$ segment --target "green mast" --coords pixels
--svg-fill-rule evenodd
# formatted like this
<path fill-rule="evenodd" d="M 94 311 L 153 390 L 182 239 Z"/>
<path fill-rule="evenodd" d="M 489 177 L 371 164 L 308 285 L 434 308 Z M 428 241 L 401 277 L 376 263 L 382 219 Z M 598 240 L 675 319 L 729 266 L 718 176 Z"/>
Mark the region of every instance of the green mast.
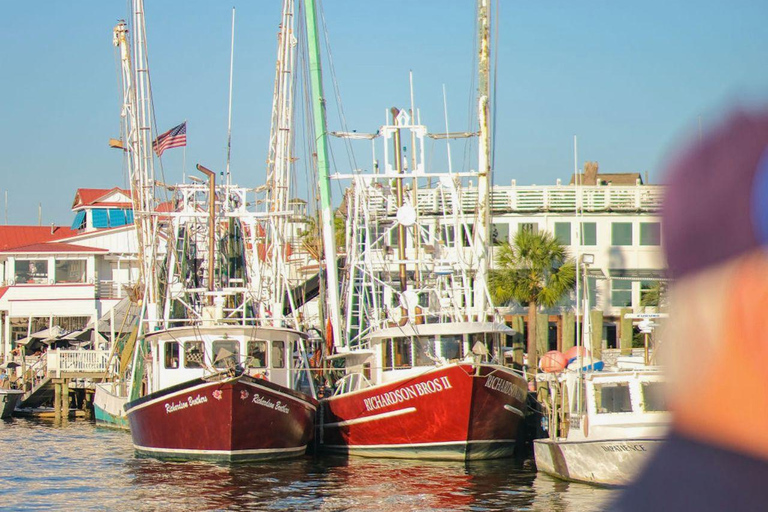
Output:
<path fill-rule="evenodd" d="M 317 28 L 317 15 L 314 0 L 305 0 L 305 13 L 309 59 L 309 65 L 317 159 L 318 179 L 321 203 L 321 216 L 327 287 L 328 314 L 331 321 L 334 343 L 338 348 L 344 344 L 341 335 L 339 312 L 339 285 L 337 271 L 337 259 L 335 241 L 333 212 L 331 202 L 328 150 L 326 110 L 323 88 L 319 40 Z"/>

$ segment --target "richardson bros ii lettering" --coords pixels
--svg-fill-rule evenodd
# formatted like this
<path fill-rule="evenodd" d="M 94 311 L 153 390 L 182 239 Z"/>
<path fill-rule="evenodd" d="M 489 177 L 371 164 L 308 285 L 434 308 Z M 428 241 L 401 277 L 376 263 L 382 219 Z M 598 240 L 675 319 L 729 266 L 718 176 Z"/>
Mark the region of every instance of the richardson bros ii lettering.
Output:
<path fill-rule="evenodd" d="M 452 386 L 447 376 L 443 376 L 435 379 L 403 387 L 396 390 L 377 395 L 364 399 L 364 403 L 367 411 L 375 410 L 392 405 L 411 400 L 418 397 L 443 391 L 452 388 Z"/>
<path fill-rule="evenodd" d="M 526 402 L 526 396 L 524 391 L 519 387 L 514 385 L 513 383 L 497 377 L 493 375 L 489 375 L 486 381 L 485 387 L 499 391 L 522 402 Z"/>

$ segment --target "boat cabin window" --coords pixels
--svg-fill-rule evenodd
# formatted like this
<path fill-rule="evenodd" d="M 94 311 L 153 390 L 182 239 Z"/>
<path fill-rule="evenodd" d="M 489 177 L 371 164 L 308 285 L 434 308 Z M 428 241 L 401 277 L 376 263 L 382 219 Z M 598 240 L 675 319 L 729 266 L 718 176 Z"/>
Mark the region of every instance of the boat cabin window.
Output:
<path fill-rule="evenodd" d="M 285 368 L 285 345 L 283 341 L 273 340 L 271 350 L 271 368 Z"/>
<path fill-rule="evenodd" d="M 411 368 L 411 339 L 407 337 L 400 337 L 396 338 L 383 340 L 382 345 L 384 349 L 384 365 L 385 369 L 405 368 Z"/>
<path fill-rule="evenodd" d="M 248 365 L 255 368 L 261 368 L 266 367 L 266 361 L 267 341 L 252 340 L 247 342 Z"/>
<path fill-rule="evenodd" d="M 188 341 L 184 343 L 184 368 L 203 368 L 204 352 L 204 345 L 202 341 Z"/>
<path fill-rule="evenodd" d="M 463 335 L 442 335 L 439 342 L 441 358 L 442 357 L 447 360 L 458 360 L 464 357 L 463 350 L 464 352 Z"/>
<path fill-rule="evenodd" d="M 469 346 L 473 353 L 480 355 L 484 355 L 484 359 L 488 361 L 492 360 L 495 356 L 496 352 L 496 345 L 499 339 L 491 333 L 477 333 L 470 335 Z"/>
<path fill-rule="evenodd" d="M 239 357 L 240 353 L 238 340 L 226 339 L 228 340 L 215 340 L 212 345 L 213 349 L 213 366 L 216 368 L 227 368 L 235 365 L 239 363 Z"/>
<path fill-rule="evenodd" d="M 630 397 L 629 383 L 604 383 L 594 385 L 596 408 L 598 414 L 607 413 L 619 413 L 632 412 L 632 407 Z"/>
<path fill-rule="evenodd" d="M 433 360 L 429 356 L 434 357 L 434 347 L 432 337 L 428 336 L 420 336 L 413 339 L 413 348 L 414 366 L 425 366 L 433 364 Z"/>
<path fill-rule="evenodd" d="M 668 411 L 663 387 L 663 383 L 659 382 L 642 382 L 643 408 L 646 412 L 659 412 Z"/>
<path fill-rule="evenodd" d="M 180 351 L 178 342 L 172 341 L 174 342 L 165 342 L 164 347 L 164 364 L 166 369 L 174 369 L 179 367 L 179 355 Z"/>

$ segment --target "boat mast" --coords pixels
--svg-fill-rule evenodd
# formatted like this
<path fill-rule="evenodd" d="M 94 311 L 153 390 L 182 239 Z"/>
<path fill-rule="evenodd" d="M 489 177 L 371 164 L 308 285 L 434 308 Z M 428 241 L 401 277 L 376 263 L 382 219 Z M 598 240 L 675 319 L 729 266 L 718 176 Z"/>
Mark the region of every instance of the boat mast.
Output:
<path fill-rule="evenodd" d="M 132 9 L 132 23 L 134 34 L 132 41 L 133 52 L 128 41 L 128 29 L 124 21 L 119 22 L 113 31 L 113 44 L 120 48 L 123 92 L 123 105 L 121 114 L 125 140 L 125 153 L 128 160 L 135 226 L 137 231 L 140 283 L 143 288 L 143 301 L 155 307 L 147 310 L 153 319 L 157 319 L 157 289 L 155 279 L 156 250 L 152 214 L 154 206 L 154 172 L 152 151 L 151 108 L 151 94 L 147 59 L 143 0 L 135 0 Z"/>
<path fill-rule="evenodd" d="M 342 346 L 339 311 L 340 310 L 334 223 L 331 201 L 328 149 L 326 110 L 323 89 L 316 7 L 314 0 L 305 0 L 305 12 L 309 58 L 309 64 L 317 158 L 319 191 L 320 193 L 324 251 L 327 286 L 328 314 L 331 321 L 334 342 L 336 346 Z"/>
<path fill-rule="evenodd" d="M 490 196 L 491 176 L 490 153 L 490 111 L 489 107 L 490 91 L 490 32 L 489 28 L 490 10 L 490 0 L 477 0 L 478 34 L 479 39 L 478 72 L 478 113 L 479 129 L 478 168 L 478 208 L 473 241 L 478 260 L 478 266 L 474 282 L 474 290 L 475 304 L 478 320 L 484 320 L 486 316 L 487 302 L 487 276 L 489 264 L 487 246 L 490 236 Z"/>

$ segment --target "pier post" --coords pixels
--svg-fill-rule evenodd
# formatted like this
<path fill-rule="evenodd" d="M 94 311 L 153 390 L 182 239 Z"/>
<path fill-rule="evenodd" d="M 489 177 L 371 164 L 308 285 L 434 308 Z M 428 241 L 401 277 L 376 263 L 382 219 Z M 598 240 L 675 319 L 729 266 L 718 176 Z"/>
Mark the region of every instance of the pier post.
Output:
<path fill-rule="evenodd" d="M 54 385 L 54 415 L 56 420 L 61 419 L 61 401 L 62 387 L 60 378 L 53 381 Z"/>
<path fill-rule="evenodd" d="M 632 351 L 633 333 L 633 326 L 632 319 L 625 317 L 633 311 L 628 308 L 622 308 L 620 311 L 620 352 L 622 356 L 626 356 L 631 355 Z"/>
<path fill-rule="evenodd" d="M 61 386 L 61 402 L 62 418 L 69 418 L 69 384 L 67 379 L 63 379 Z"/>
<path fill-rule="evenodd" d="M 575 320 L 576 322 L 575 314 L 571 312 L 566 312 L 562 314 L 562 334 L 560 351 L 564 353 L 566 352 L 575 345 L 575 327 L 576 329 Z"/>
<path fill-rule="evenodd" d="M 603 334 L 603 312 L 600 310 L 592 310 L 588 313 L 590 316 L 590 322 L 592 333 L 592 357 L 596 360 L 602 360 Z"/>

